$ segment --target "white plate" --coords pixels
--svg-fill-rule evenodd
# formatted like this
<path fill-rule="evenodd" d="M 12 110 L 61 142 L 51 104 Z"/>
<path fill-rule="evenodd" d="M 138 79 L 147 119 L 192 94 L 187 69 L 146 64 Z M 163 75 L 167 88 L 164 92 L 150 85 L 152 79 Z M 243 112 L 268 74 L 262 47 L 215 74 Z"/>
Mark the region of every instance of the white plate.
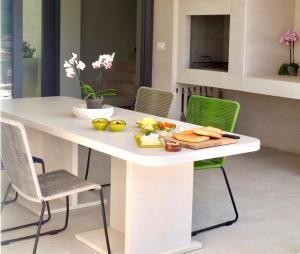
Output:
<path fill-rule="evenodd" d="M 111 116 L 113 115 L 114 111 L 113 107 L 108 105 L 102 105 L 104 106 L 100 109 L 88 109 L 86 108 L 86 104 L 80 104 L 80 105 L 73 107 L 73 112 L 76 117 L 83 119 L 87 119 L 92 120 L 98 118 L 105 118 L 109 120 L 110 120 Z"/>

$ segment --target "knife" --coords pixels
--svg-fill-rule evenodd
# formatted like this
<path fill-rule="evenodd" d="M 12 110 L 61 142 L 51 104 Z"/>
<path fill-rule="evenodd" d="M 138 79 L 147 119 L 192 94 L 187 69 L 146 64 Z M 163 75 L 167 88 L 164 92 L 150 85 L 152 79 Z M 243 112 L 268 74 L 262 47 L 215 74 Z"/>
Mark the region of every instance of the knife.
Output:
<path fill-rule="evenodd" d="M 223 137 L 225 137 L 233 139 L 240 139 L 240 136 L 229 134 L 223 134 Z"/>

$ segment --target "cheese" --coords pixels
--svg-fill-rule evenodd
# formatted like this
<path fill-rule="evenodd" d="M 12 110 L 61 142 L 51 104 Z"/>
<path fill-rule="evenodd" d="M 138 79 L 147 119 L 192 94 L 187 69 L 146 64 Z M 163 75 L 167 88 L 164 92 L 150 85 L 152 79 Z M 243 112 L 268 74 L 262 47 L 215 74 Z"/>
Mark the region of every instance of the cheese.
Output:
<path fill-rule="evenodd" d="M 140 139 L 140 144 L 143 145 L 160 145 L 161 143 L 160 138 L 159 140 L 159 136 L 160 135 L 156 134 L 151 133 L 150 135 L 143 135 Z"/>

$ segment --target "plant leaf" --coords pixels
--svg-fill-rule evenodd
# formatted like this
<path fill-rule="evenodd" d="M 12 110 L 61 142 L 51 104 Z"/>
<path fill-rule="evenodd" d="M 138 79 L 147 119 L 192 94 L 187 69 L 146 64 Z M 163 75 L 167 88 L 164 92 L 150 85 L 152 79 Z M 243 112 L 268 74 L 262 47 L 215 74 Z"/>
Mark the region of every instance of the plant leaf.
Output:
<path fill-rule="evenodd" d="M 84 94 L 84 95 L 89 96 L 91 95 L 89 94 L 95 94 L 94 89 L 88 84 L 83 84 L 82 86 L 82 90 Z"/>
<path fill-rule="evenodd" d="M 280 75 L 289 75 L 288 68 L 288 64 L 284 63 L 286 64 L 283 64 L 281 65 L 279 70 L 278 73 Z"/>
<path fill-rule="evenodd" d="M 97 92 L 96 95 L 100 97 L 101 96 L 113 96 L 117 95 L 117 91 L 114 89 L 109 89 L 105 90 L 102 90 Z"/>

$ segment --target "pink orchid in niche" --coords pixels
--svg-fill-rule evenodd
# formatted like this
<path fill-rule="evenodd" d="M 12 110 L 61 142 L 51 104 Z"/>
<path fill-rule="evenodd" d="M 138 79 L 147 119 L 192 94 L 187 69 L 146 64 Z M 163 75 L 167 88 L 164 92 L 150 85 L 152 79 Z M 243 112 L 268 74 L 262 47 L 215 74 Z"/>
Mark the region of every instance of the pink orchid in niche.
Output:
<path fill-rule="evenodd" d="M 295 45 L 295 41 L 296 43 L 299 39 L 299 34 L 295 30 L 289 29 L 288 31 L 281 36 L 280 43 L 282 43 L 282 44 L 290 47 L 290 64 L 293 63 L 295 63 L 294 51 Z"/>

